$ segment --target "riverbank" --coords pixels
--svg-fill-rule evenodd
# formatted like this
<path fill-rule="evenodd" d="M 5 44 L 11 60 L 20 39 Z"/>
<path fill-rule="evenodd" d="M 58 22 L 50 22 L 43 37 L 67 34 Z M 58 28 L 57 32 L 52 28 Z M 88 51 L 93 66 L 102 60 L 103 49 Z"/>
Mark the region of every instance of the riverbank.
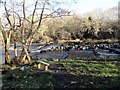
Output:
<path fill-rule="evenodd" d="M 42 60 L 50 64 L 49 69 L 47 72 L 36 69 L 33 66 L 25 65 L 26 68 L 23 70 L 20 69 L 8 70 L 2 72 L 2 81 L 3 89 L 13 88 L 18 89 L 18 88 L 27 89 L 35 89 L 45 88 L 51 90 L 55 89 L 56 88 L 78 88 L 98 88 L 102 89 L 109 88 L 120 88 L 120 84 L 119 86 L 120 80 L 120 60 L 116 59 L 109 61 L 111 60 L 102 60 L 98 59 L 89 61 L 90 60 L 72 60 L 68 59 L 70 60 L 61 61 L 57 61 L 57 60 L 54 61 Z M 7 66 L 3 66 L 4 69 Z"/>
<path fill-rule="evenodd" d="M 79 40 L 81 39 L 77 39 L 75 40 L 58 40 L 58 43 L 62 43 L 71 42 L 79 42 L 83 43 L 81 42 L 92 43 L 120 43 L 120 40 L 118 39 L 105 39 L 101 40 L 89 39 Z"/>

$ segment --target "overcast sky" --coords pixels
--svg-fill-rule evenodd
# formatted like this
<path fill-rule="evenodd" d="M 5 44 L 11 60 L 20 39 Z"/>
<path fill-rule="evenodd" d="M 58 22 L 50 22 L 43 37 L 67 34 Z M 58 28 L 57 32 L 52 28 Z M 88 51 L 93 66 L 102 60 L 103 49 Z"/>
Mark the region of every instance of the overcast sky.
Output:
<path fill-rule="evenodd" d="M 59 7 L 69 9 L 73 11 L 74 12 L 76 12 L 81 14 L 97 9 L 103 9 L 103 10 L 116 6 L 118 6 L 118 3 L 120 0 L 58 0 L 58 1 L 62 1 L 66 3 L 60 5 L 62 6 Z M 0 17 L 2 13 L 3 12 L 2 9 L 0 9 Z M 33 0 L 28 0 L 30 1 L 28 2 L 32 1 Z M 18 0 L 21 1 L 23 0 Z M 10 0 L 12 1 L 14 0 Z M 27 0 L 25 0 L 27 1 L 29 1 Z M 74 3 L 72 2 L 74 1 Z M 1 4 L 0 7 L 1 8 Z"/>
<path fill-rule="evenodd" d="M 62 6 L 66 8 L 67 8 L 71 9 L 70 8 L 74 11 L 82 14 L 96 9 L 101 9 L 105 10 L 112 7 L 117 6 L 118 6 L 118 3 L 120 0 L 73 0 L 77 2 L 75 3 L 70 3 L 70 0 L 69 1 L 70 4 L 67 6 Z M 69 0 L 65 0 L 67 1 Z"/>

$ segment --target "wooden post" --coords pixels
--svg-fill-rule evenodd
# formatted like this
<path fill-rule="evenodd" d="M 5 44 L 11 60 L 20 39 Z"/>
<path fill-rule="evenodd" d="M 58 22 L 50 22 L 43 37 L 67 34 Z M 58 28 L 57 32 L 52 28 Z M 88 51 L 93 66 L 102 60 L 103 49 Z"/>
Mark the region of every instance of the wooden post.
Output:
<path fill-rule="evenodd" d="M 34 68 L 38 67 L 37 66 L 36 62 L 34 65 Z"/>
<path fill-rule="evenodd" d="M 41 68 L 41 64 L 39 62 L 38 67 L 39 70 Z"/>
<path fill-rule="evenodd" d="M 48 71 L 48 67 L 49 66 L 45 65 L 45 71 Z"/>

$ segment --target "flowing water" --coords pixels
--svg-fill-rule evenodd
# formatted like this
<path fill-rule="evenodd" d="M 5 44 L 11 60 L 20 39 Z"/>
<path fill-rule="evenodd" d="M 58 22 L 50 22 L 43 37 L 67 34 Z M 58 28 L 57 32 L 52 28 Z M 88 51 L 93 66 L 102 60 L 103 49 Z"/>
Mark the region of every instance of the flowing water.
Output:
<path fill-rule="evenodd" d="M 55 44 L 49 44 L 51 45 L 45 44 L 32 44 L 30 52 L 30 55 L 33 57 L 31 58 L 35 60 L 48 59 L 46 60 L 60 59 L 64 60 L 65 59 L 88 59 L 97 58 L 95 57 L 100 58 L 120 58 L 120 54 L 116 54 L 115 52 L 110 52 L 109 49 L 105 50 L 107 49 L 97 49 L 97 54 L 99 55 L 95 55 L 95 52 L 94 54 L 93 49 L 94 49 L 96 48 L 90 49 L 85 49 L 85 51 L 83 47 L 83 50 L 78 50 L 73 48 L 76 48 L 73 46 L 77 46 L 79 45 L 70 46 L 73 47 L 67 50 L 64 50 L 60 48 L 60 46 L 64 46 L 65 47 L 69 45 Z M 0 64 L 3 63 L 4 63 L 5 59 L 5 57 L 4 46 L 0 46 Z M 11 57 L 15 56 L 14 55 L 14 50 L 13 52 L 14 48 L 12 44 L 10 47 L 10 52 L 9 52 Z M 18 56 L 20 53 L 22 45 L 18 45 L 17 47 L 18 51 Z M 120 52 L 120 49 L 117 48 L 116 50 L 119 52 Z M 96 45 L 100 46 L 99 44 Z M 100 45 L 103 46 L 105 45 Z"/>

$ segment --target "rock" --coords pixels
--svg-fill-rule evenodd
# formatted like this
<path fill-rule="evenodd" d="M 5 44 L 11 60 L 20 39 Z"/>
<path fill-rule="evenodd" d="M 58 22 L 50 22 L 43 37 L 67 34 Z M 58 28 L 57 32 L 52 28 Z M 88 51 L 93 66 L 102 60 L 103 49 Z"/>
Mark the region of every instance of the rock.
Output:
<path fill-rule="evenodd" d="M 23 66 L 19 69 L 22 71 L 26 70 L 27 68 L 28 70 L 28 66 Z"/>
<path fill-rule="evenodd" d="M 24 66 L 19 69 L 22 71 L 25 69 Z"/>
<path fill-rule="evenodd" d="M 47 60 L 52 61 L 54 59 L 52 58 L 47 58 Z"/>
<path fill-rule="evenodd" d="M 93 85 L 95 83 L 91 82 L 89 83 Z"/>
<path fill-rule="evenodd" d="M 65 53 L 62 57 L 62 59 L 66 59 L 68 57 L 69 53 Z"/>
<path fill-rule="evenodd" d="M 71 84 L 76 84 L 78 82 L 74 81 L 71 81 Z"/>

